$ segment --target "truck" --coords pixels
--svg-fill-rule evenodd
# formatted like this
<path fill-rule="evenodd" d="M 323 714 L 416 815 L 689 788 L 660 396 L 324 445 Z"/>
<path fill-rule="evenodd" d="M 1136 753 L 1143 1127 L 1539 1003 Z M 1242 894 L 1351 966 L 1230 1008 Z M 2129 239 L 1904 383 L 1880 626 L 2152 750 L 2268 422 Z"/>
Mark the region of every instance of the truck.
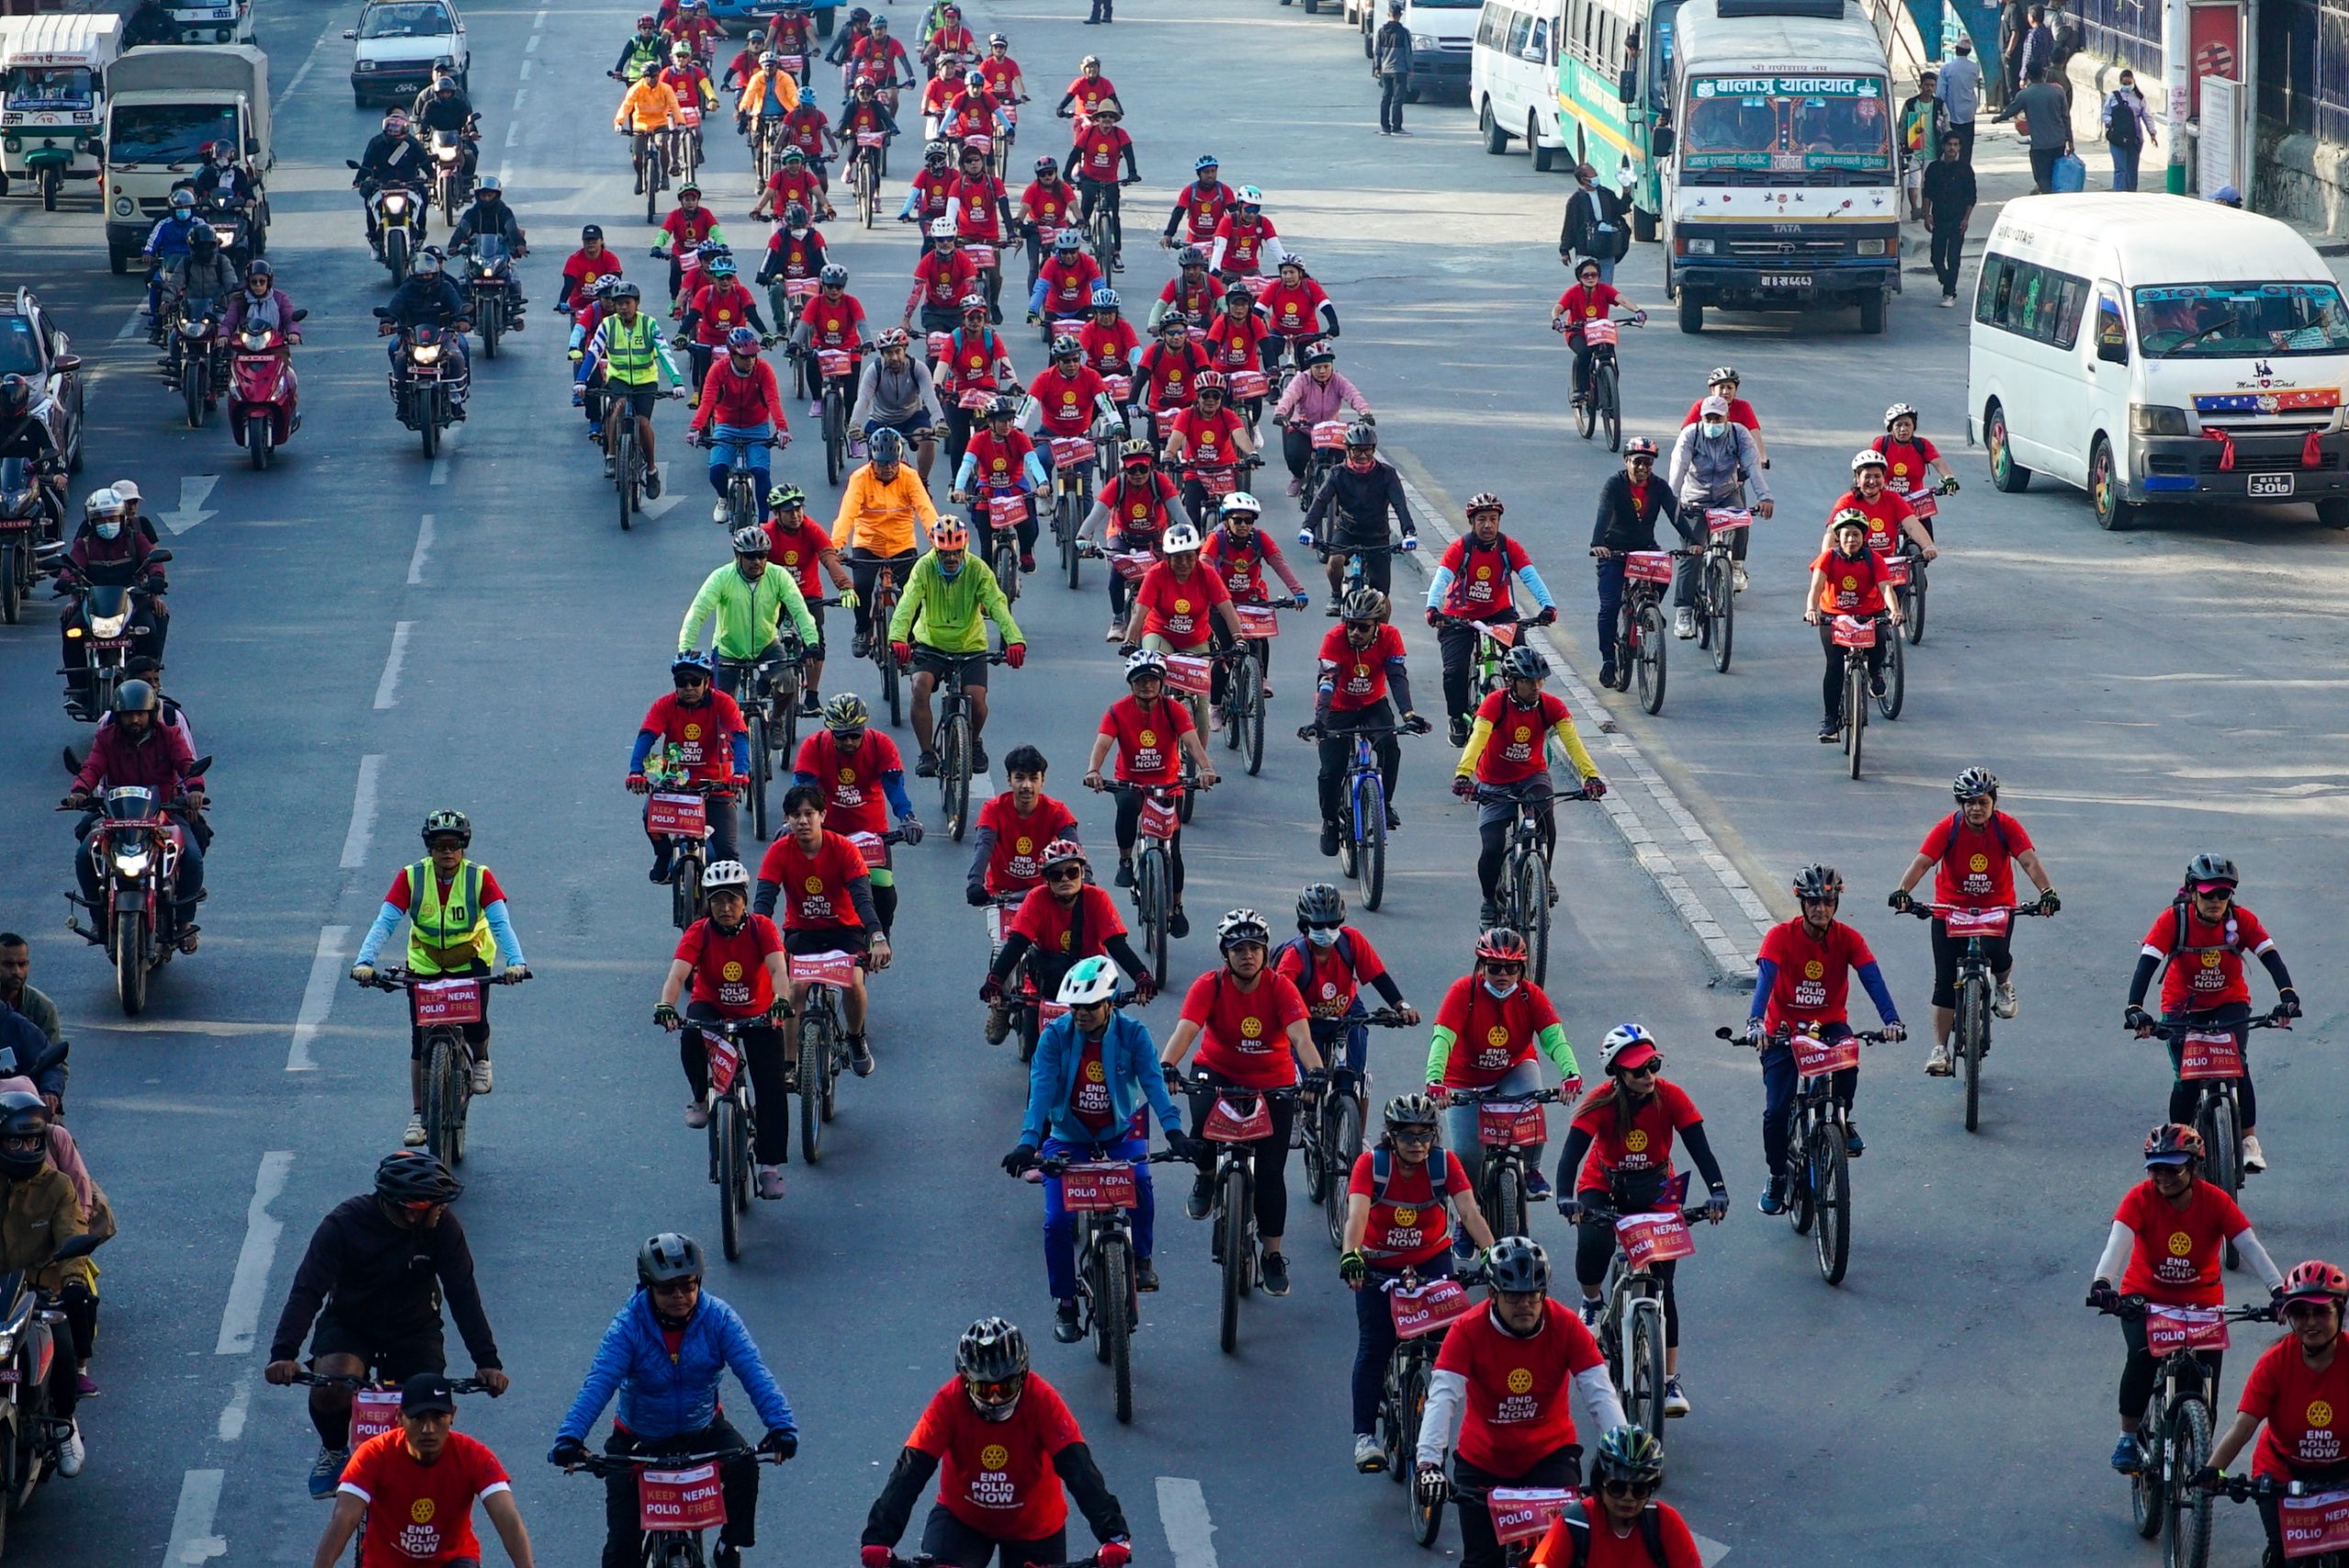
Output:
<path fill-rule="evenodd" d="M 123 274 L 169 206 L 170 193 L 201 171 L 206 146 L 224 138 L 238 147 L 260 185 L 273 161 L 268 56 L 250 44 L 145 46 L 125 51 L 109 73 L 104 150 L 105 217 L 110 268 Z M 252 250 L 264 248 L 268 212 L 265 186 L 254 206 Z"/>
<path fill-rule="evenodd" d="M 1668 297 L 1676 298 L 1682 331 L 1701 332 L 1706 307 L 1783 312 L 1856 306 L 1863 333 L 1882 333 L 1888 299 L 1899 290 L 1900 206 L 1890 66 L 1874 24 L 1857 0 L 1685 0 L 1673 21 L 1668 128 L 1650 134 L 1663 140 L 1662 206 Z"/>
<path fill-rule="evenodd" d="M 66 180 L 96 180 L 100 172 L 99 149 L 107 72 L 120 52 L 120 17 L 47 13 L 0 18 L 0 196 L 18 183 L 40 195 L 44 209 L 54 211 Z"/>

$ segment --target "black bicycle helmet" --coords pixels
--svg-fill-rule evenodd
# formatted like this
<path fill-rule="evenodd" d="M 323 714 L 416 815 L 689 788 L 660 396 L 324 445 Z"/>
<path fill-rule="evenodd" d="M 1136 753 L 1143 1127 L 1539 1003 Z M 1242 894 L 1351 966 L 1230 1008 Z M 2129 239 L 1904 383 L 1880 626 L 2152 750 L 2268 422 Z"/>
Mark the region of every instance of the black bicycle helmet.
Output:
<path fill-rule="evenodd" d="M 1346 912 L 1345 900 L 1341 891 L 1332 884 L 1323 881 L 1305 884 L 1297 901 L 1296 911 L 1300 930 L 1311 926 L 1330 926 L 1343 923 Z"/>
<path fill-rule="evenodd" d="M 0 1173 L 14 1180 L 28 1180 L 39 1174 L 48 1161 L 48 1137 L 50 1120 L 46 1103 L 37 1093 L 15 1092 L 0 1095 Z M 37 1137 L 40 1141 L 31 1149 L 19 1151 L 8 1147 L 8 1140 Z"/>
<path fill-rule="evenodd" d="M 894 429 L 885 427 L 872 433 L 869 442 L 870 458 L 874 463 L 900 462 L 904 454 L 905 441 L 902 434 Z"/>
<path fill-rule="evenodd" d="M 2175 1123 L 2165 1123 L 2154 1127 L 2144 1139 L 2143 1158 L 2146 1164 L 2165 1163 L 2183 1163 L 2199 1161 L 2205 1157 L 2205 1144 L 2200 1133 L 2194 1127 Z"/>
<path fill-rule="evenodd" d="M 1792 882 L 1792 890 L 1799 900 L 1839 899 L 1844 886 L 1843 880 L 1833 868 L 1823 864 L 1813 864 L 1798 871 Z"/>
<path fill-rule="evenodd" d="M 1187 245 L 1177 251 L 1176 258 L 1178 268 L 1207 267 L 1208 258 L 1205 251 L 1197 246 Z"/>
<path fill-rule="evenodd" d="M 1999 792 L 1999 780 L 1986 769 L 1977 766 L 1967 768 L 1955 777 L 1952 786 L 1954 798 L 1960 802 L 1987 796 L 1995 800 Z"/>
<path fill-rule="evenodd" d="M 2221 855 L 2205 852 L 2198 855 L 2190 862 L 2186 873 L 2186 883 L 2190 885 L 2205 882 L 2222 883 L 2232 888 L 2239 884 L 2240 877 L 2235 862 Z"/>
<path fill-rule="evenodd" d="M 849 280 L 849 271 L 845 266 L 838 263 L 829 263 L 823 267 L 818 273 L 819 285 L 829 287 L 844 287 Z"/>
<path fill-rule="evenodd" d="M 1500 672 L 1506 681 L 1522 680 L 1545 681 L 1551 672 L 1547 658 L 1539 650 L 1521 643 L 1504 654 L 1500 662 Z"/>
<path fill-rule="evenodd" d="M 1377 435 L 1375 428 L 1365 420 L 1356 420 L 1347 426 L 1342 438 L 1344 446 L 1348 448 L 1367 448 L 1375 450 L 1377 444 Z"/>
<path fill-rule="evenodd" d="M 1341 602 L 1340 618 L 1341 623 L 1364 622 L 1375 625 L 1385 621 L 1388 608 L 1386 595 L 1374 587 L 1361 586 L 1349 591 Z"/>
<path fill-rule="evenodd" d="M 639 1282 L 647 1287 L 688 1277 L 699 1280 L 705 1277 L 704 1253 L 697 1241 L 682 1233 L 665 1232 L 651 1236 L 641 1244 L 635 1259 Z"/>
<path fill-rule="evenodd" d="M 462 843 L 469 846 L 472 835 L 469 818 L 461 811 L 443 808 L 428 813 L 421 830 L 422 839 L 429 848 L 433 839 L 454 834 Z"/>
<path fill-rule="evenodd" d="M 1024 1376 L 1029 1370 L 1029 1351 L 1023 1332 L 1015 1325 L 996 1315 L 976 1319 L 961 1336 L 956 1350 L 956 1371 L 965 1381 L 999 1382 Z"/>
<path fill-rule="evenodd" d="M 1664 1451 L 1661 1442 L 1645 1429 L 1629 1424 L 1609 1429 L 1600 1439 L 1595 1457 L 1597 1473 L 1600 1478 L 1633 1483 L 1660 1484 L 1664 1475 Z"/>
<path fill-rule="evenodd" d="M 377 1198 L 393 1206 L 434 1205 L 451 1203 L 463 1192 L 462 1184 L 439 1158 L 421 1149 L 402 1149 L 384 1157 L 377 1165 L 374 1188 Z"/>
<path fill-rule="evenodd" d="M 1492 1291 L 1517 1294 L 1545 1293 L 1550 1281 L 1550 1263 L 1544 1248 L 1524 1236 L 1508 1236 L 1497 1239 L 1487 1255 L 1487 1282 Z"/>

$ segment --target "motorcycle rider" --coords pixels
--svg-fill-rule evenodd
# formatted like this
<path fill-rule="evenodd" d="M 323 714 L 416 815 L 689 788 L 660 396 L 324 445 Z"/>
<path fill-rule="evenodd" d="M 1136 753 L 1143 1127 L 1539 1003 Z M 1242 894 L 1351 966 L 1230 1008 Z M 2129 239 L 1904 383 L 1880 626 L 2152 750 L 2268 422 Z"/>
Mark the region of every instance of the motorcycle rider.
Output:
<path fill-rule="evenodd" d="M 186 250 L 169 265 L 159 286 L 159 301 L 184 301 L 192 315 L 217 314 L 239 286 L 235 268 L 223 253 L 217 233 L 208 224 L 198 221 L 189 228 Z M 198 301 L 206 303 L 199 309 Z"/>
<path fill-rule="evenodd" d="M 84 526 L 68 550 L 65 563 L 74 579 L 109 585 L 146 585 L 148 598 L 144 621 L 133 626 L 131 653 L 161 659 L 169 630 L 169 612 L 163 595 L 168 585 L 160 565 L 149 562 L 155 548 L 150 539 L 127 521 L 120 500 L 111 489 L 102 487 L 84 501 Z M 83 701 L 89 655 L 85 639 L 78 635 L 83 606 L 77 595 L 60 617 L 64 667 L 68 679 L 69 706 Z"/>
<path fill-rule="evenodd" d="M 209 145 L 206 164 L 195 179 L 194 189 L 200 203 L 217 200 L 239 208 L 249 206 L 258 194 L 258 181 L 250 167 L 239 161 L 236 142 L 222 138 Z"/>
<path fill-rule="evenodd" d="M 141 248 L 142 258 L 149 263 L 148 312 L 150 340 L 161 341 L 161 325 L 159 311 L 161 300 L 161 282 L 166 267 L 188 251 L 190 236 L 200 221 L 195 212 L 195 197 L 191 191 L 184 187 L 171 191 L 167 215 L 156 223 Z"/>
<path fill-rule="evenodd" d="M 222 335 L 232 339 L 248 323 L 284 334 L 289 344 L 302 341 L 290 295 L 273 286 L 273 269 L 266 260 L 257 258 L 247 266 L 243 284 L 228 297 Z"/>
<path fill-rule="evenodd" d="M 410 112 L 428 146 L 436 136 L 443 132 L 458 139 L 464 178 L 469 181 L 474 176 L 478 159 L 476 112 L 467 96 L 460 90 L 453 75 L 441 71 L 428 88 L 418 94 Z"/>
<path fill-rule="evenodd" d="M 195 761 L 178 731 L 160 726 L 160 697 L 150 683 L 126 680 L 117 690 L 113 708 L 116 722 L 95 734 L 89 752 L 61 804 L 65 809 L 84 812 L 75 829 L 77 843 L 86 840 L 101 816 L 92 798 L 119 787 L 144 787 L 155 793 L 157 809 L 170 819 L 180 848 L 174 892 L 181 951 L 195 952 L 199 934 L 192 916 L 204 890 L 204 856 L 195 831 L 195 821 L 206 800 L 203 778 L 195 772 Z M 99 868 L 94 856 L 76 851 L 73 866 L 84 906 L 95 912 L 102 906 Z"/>
<path fill-rule="evenodd" d="M 406 114 L 395 108 L 384 116 L 379 134 L 371 139 L 362 153 L 351 183 L 362 195 L 369 242 L 381 259 L 381 237 L 373 199 L 377 191 L 385 183 L 399 183 L 419 192 L 429 184 L 428 155 L 409 134 L 410 121 Z M 419 237 L 429 225 L 429 208 L 419 206 L 415 215 Z"/>
<path fill-rule="evenodd" d="M 480 238 L 493 234 L 503 240 L 512 260 L 529 255 L 527 237 L 509 205 L 503 199 L 502 182 L 495 174 L 482 177 L 474 191 L 473 203 L 461 217 L 447 243 L 451 253 L 465 250 Z M 520 285 L 518 270 L 509 266 L 506 282 L 508 299 L 507 330 L 518 332 L 524 328 L 523 307 L 528 303 Z"/>
<path fill-rule="evenodd" d="M 451 387 L 451 406 L 457 420 L 465 420 L 470 380 L 470 359 L 462 327 L 466 324 L 467 301 L 452 281 L 444 272 L 441 257 L 429 248 L 417 255 L 413 269 L 384 308 L 384 330 L 394 337 L 387 355 L 395 378 L 402 373 L 402 351 L 417 328 L 429 325 L 441 328 L 442 341 L 453 350 L 459 374 Z"/>
<path fill-rule="evenodd" d="M 77 1327 L 85 1318 L 94 1329 L 96 1306 L 95 1267 L 87 1254 L 56 1263 L 53 1254 L 67 1241 L 92 1228 L 72 1181 L 51 1158 L 52 1114 L 37 1093 L 0 1093 L 0 1273 L 33 1270 L 25 1282 L 29 1288 L 58 1292 L 66 1319 Z M 67 1423 L 57 1450 L 57 1473 L 68 1478 L 80 1474 L 87 1454 L 75 1418 L 81 1383 L 75 1353 L 55 1353 L 50 1365 L 48 1396 L 50 1414 Z"/>
<path fill-rule="evenodd" d="M 1683 426 L 1676 437 L 1668 465 L 1665 488 L 1685 506 L 1736 508 L 1744 505 L 1746 487 L 1752 485 L 1754 515 L 1767 520 L 1775 510 L 1758 443 L 1753 432 L 1731 419 L 1729 401 L 1716 394 L 1701 401 L 1697 422 Z M 1744 562 L 1752 529 L 1733 529 L 1734 592 L 1742 592 L 1748 585 Z"/>

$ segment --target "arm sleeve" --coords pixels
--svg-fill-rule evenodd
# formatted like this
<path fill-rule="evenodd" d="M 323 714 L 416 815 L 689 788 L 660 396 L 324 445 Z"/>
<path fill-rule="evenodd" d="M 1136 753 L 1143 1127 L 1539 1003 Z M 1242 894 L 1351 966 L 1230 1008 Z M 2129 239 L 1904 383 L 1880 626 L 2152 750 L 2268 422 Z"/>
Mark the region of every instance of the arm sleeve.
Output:
<path fill-rule="evenodd" d="M 1531 597 L 1544 609 L 1555 609 L 1554 601 L 1536 568 L 1530 562 L 1518 573 L 1519 580 L 1525 587 Z"/>
<path fill-rule="evenodd" d="M 2153 954 L 2141 952 L 2132 980 L 2127 1000 L 2129 1006 L 2135 1006 L 2143 1004 L 2151 982 L 2161 965 L 2161 960 Z"/>
<path fill-rule="evenodd" d="M 507 901 L 502 898 L 491 902 L 483 910 L 484 919 L 489 928 L 502 963 L 510 968 L 525 962 L 510 921 Z"/>
<path fill-rule="evenodd" d="M 1431 577 L 1425 600 L 1426 607 L 1431 610 L 1440 609 L 1456 576 L 1450 566 L 1440 565 Z"/>
<path fill-rule="evenodd" d="M 936 1457 L 910 1447 L 904 1448 L 869 1513 L 860 1544 L 894 1547 L 902 1537 L 912 1510 L 939 1464 Z"/>
<path fill-rule="evenodd" d="M 893 769 L 882 774 L 879 782 L 894 815 L 900 819 L 915 816 L 915 808 L 907 791 L 902 769 Z"/>
<path fill-rule="evenodd" d="M 1427 1404 L 1423 1412 L 1416 1461 L 1419 1465 L 1441 1465 L 1465 1407 L 1465 1379 L 1459 1372 L 1439 1369 L 1432 1373 Z"/>
<path fill-rule="evenodd" d="M 1259 529 L 1259 540 L 1264 560 L 1273 567 L 1279 577 L 1293 595 L 1304 591 L 1300 583 L 1288 564 L 1284 553 L 1268 530 Z"/>
<path fill-rule="evenodd" d="M 1002 949 L 988 970 L 991 976 L 1000 982 L 1007 981 L 1032 943 L 1029 936 L 1016 930 L 1007 930 Z"/>
<path fill-rule="evenodd" d="M 780 891 L 779 884 L 762 876 L 756 880 L 752 905 L 753 912 L 764 916 L 773 917 Z"/>
<path fill-rule="evenodd" d="M 966 892 L 983 894 L 985 890 L 985 871 L 996 843 L 996 835 L 993 827 L 981 825 L 974 829 L 972 837 L 973 855 L 966 875 Z"/>
<path fill-rule="evenodd" d="M 2095 1266 L 2093 1278 L 2112 1281 L 2121 1278 L 2133 1247 L 2134 1234 L 2127 1225 L 2116 1220 L 2111 1225 L 2105 1246 Z"/>
<path fill-rule="evenodd" d="M 355 962 L 359 964 L 372 964 L 384 944 L 391 938 L 403 916 L 403 911 L 386 900 L 381 906 L 362 942 Z"/>
<path fill-rule="evenodd" d="M 1704 1178 L 1709 1188 L 1718 1189 L 1724 1186 L 1724 1179 L 1718 1159 L 1711 1149 L 1700 1119 L 1680 1129 L 1680 1136 L 1699 1173 Z"/>
<path fill-rule="evenodd" d="M 1400 712 L 1408 713 L 1416 711 L 1411 699 L 1408 672 L 1403 659 L 1395 658 L 1387 661 L 1387 673 L 1394 699 Z"/>
<path fill-rule="evenodd" d="M 1857 975 L 1886 1024 L 1898 1022 L 1898 1015 L 1877 963 L 1871 962 L 1857 968 Z"/>
<path fill-rule="evenodd" d="M 1588 1129 L 1575 1124 L 1570 1124 L 1556 1170 L 1554 1186 L 1561 1194 L 1573 1192 L 1577 1173 L 1593 1141 L 1593 1135 Z"/>
<path fill-rule="evenodd" d="M 1586 779 L 1597 774 L 1598 770 L 1587 751 L 1570 716 L 1563 714 L 1553 730 L 1580 777 Z"/>
<path fill-rule="evenodd" d="M 1759 957 L 1757 961 L 1757 976 L 1749 1018 L 1756 1021 L 1764 1018 L 1766 1006 L 1775 986 L 1777 966 L 1776 961 L 1766 957 Z"/>
<path fill-rule="evenodd" d="M 1052 1457 L 1053 1466 L 1098 1541 L 1127 1537 L 1130 1532 L 1119 1501 L 1110 1490 L 1085 1442 L 1078 1441 L 1067 1445 Z"/>
<path fill-rule="evenodd" d="M 1471 777 L 1477 762 L 1487 745 L 1493 729 L 1492 720 L 1480 715 L 1474 719 L 1469 740 L 1464 747 L 1455 770 L 1455 776 Z"/>
<path fill-rule="evenodd" d="M 1450 1053 L 1456 1039 L 1454 1030 L 1439 1023 L 1432 1029 L 1424 1080 L 1431 1084 L 1440 1082 L 1444 1076 Z"/>
<path fill-rule="evenodd" d="M 1602 1432 L 1625 1424 L 1625 1418 L 1620 1402 L 1607 1368 L 1603 1363 L 1578 1373 L 1574 1378 L 1574 1384 L 1582 1396 L 1592 1417 L 1595 1429 Z"/>
<path fill-rule="evenodd" d="M 1104 951 L 1119 963 L 1128 975 L 1138 978 L 1152 973 L 1151 967 L 1133 948 L 1129 934 L 1121 932 L 1103 940 Z"/>
<path fill-rule="evenodd" d="M 1540 1051 L 1548 1058 L 1563 1079 L 1579 1080 L 1581 1074 L 1575 1052 L 1562 1023 L 1553 1023 L 1543 1029 L 1538 1038 Z"/>
<path fill-rule="evenodd" d="M 2291 988 L 2291 981 L 2279 951 L 2271 945 L 2258 955 L 2263 965 L 2277 986 L 2279 990 Z"/>
<path fill-rule="evenodd" d="M 862 875 L 850 882 L 847 886 L 852 905 L 866 929 L 885 940 L 885 933 L 873 897 L 872 885 L 869 875 Z"/>
<path fill-rule="evenodd" d="M 736 773 L 747 776 L 750 771 L 750 754 L 747 732 L 738 730 L 731 737 L 731 750 L 733 767 Z"/>
<path fill-rule="evenodd" d="M 2284 1283 L 2283 1275 L 2251 1228 L 2247 1226 L 2232 1239 L 2243 1259 L 2270 1290 L 2280 1289 Z"/>

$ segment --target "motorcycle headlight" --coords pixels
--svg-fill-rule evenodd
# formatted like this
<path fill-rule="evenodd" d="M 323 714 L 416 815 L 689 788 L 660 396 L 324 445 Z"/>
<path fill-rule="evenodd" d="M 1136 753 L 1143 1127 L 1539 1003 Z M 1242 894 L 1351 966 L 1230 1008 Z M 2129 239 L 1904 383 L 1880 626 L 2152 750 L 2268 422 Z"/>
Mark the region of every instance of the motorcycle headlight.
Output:
<path fill-rule="evenodd" d="M 436 362 L 441 351 L 440 344 L 417 346 L 411 350 L 412 358 L 417 363 L 427 364 Z"/>
<path fill-rule="evenodd" d="M 199 318 L 186 321 L 182 324 L 181 330 L 183 335 L 190 339 L 199 339 L 205 336 L 208 328 L 204 321 Z"/>
<path fill-rule="evenodd" d="M 122 614 L 113 617 L 92 617 L 91 621 L 91 630 L 93 635 L 100 639 L 109 639 L 121 636 L 129 617 L 129 612 L 127 608 Z"/>
<path fill-rule="evenodd" d="M 151 859 L 151 851 L 143 847 L 139 849 L 115 851 L 113 858 L 116 870 L 126 876 L 139 877 L 145 874 Z"/>
<path fill-rule="evenodd" d="M 266 331 L 248 331 L 243 338 L 243 344 L 248 351 L 259 353 L 268 347 L 269 335 Z"/>
<path fill-rule="evenodd" d="M 385 194 L 383 199 L 383 206 L 387 213 L 396 214 L 404 207 L 406 201 L 405 194 L 395 193 Z"/>

